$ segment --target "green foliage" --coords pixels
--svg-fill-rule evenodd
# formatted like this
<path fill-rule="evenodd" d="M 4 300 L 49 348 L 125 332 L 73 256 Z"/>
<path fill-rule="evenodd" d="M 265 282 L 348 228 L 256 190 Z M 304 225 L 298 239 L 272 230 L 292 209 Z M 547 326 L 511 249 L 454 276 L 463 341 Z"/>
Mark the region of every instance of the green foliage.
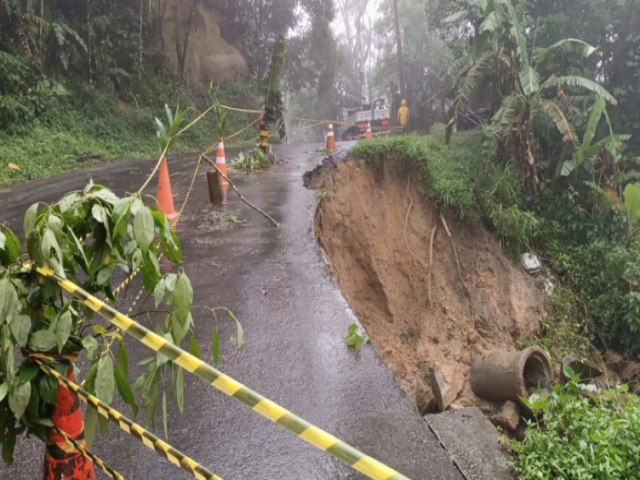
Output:
<path fill-rule="evenodd" d="M 268 168 L 272 163 L 271 158 L 258 148 L 254 148 L 246 155 L 242 152 L 239 153 L 237 157 L 233 160 L 232 165 L 233 168 L 247 170 L 262 170 Z"/>
<path fill-rule="evenodd" d="M 349 324 L 347 335 L 345 339 L 345 343 L 347 347 L 352 348 L 359 350 L 364 344 L 369 343 L 370 339 L 367 334 L 361 331 L 357 324 Z"/>
<path fill-rule="evenodd" d="M 451 210 L 461 218 L 474 218 L 482 217 L 495 228 L 506 249 L 515 256 L 523 252 L 530 244 L 530 239 L 537 235 L 540 224 L 536 215 L 525 209 L 522 188 L 516 170 L 510 166 L 487 166 L 485 158 L 481 153 L 482 135 L 478 131 L 454 135 L 451 148 L 445 145 L 443 135 L 423 137 L 414 136 L 378 137 L 366 142 L 359 142 L 349 151 L 353 156 L 366 159 L 373 164 L 378 164 L 384 159 L 396 160 L 415 171 L 424 183 L 426 195 L 441 209 Z"/>
<path fill-rule="evenodd" d="M 577 354 L 583 358 L 591 358 L 594 348 L 591 343 L 593 339 L 593 334 L 587 325 L 583 323 L 581 314 L 582 310 L 575 297 L 573 290 L 563 283 L 555 281 L 551 298 L 552 310 L 541 318 L 541 335 L 535 339 L 534 343 L 545 349 L 555 361 L 560 362 L 567 355 Z"/>
<path fill-rule="evenodd" d="M 186 89 L 172 82 L 170 77 L 150 79 L 143 87 L 128 92 L 125 96 L 131 103 L 119 99 L 110 92 L 88 88 L 81 85 L 67 88 L 74 91 L 74 96 L 65 96 L 47 100 L 46 107 L 30 125 L 22 127 L 19 132 L 11 133 L 0 130 L 0 186 L 30 179 L 47 177 L 58 173 L 92 165 L 101 160 L 108 160 L 126 157 L 142 158 L 158 156 L 158 143 L 155 138 L 154 119 L 160 113 L 165 116 L 163 99 L 172 98 L 182 106 L 186 121 L 190 120 L 210 104 L 211 99 L 206 95 L 193 98 Z M 217 141 L 216 130 L 216 117 L 212 113 L 184 134 L 171 148 L 172 153 L 200 151 Z M 225 103 L 246 106 L 246 98 L 253 87 L 243 84 L 234 83 L 219 87 L 218 98 Z M 224 127 L 226 133 L 237 132 L 254 119 L 243 112 L 228 112 Z M 243 143 L 256 136 L 256 130 L 248 129 L 235 139 L 239 143 Z M 16 163 L 22 171 L 12 171 L 5 167 L 8 162 Z"/>
<path fill-rule="evenodd" d="M 549 478 L 604 480 L 616 478 L 635 478 L 640 470 L 640 431 L 637 427 L 640 417 L 640 398 L 628 393 L 626 386 L 611 387 L 600 390 L 595 386 L 581 383 L 579 377 L 570 370 L 565 369 L 570 378 L 565 386 L 556 385 L 548 396 L 542 397 L 535 395 L 526 402 L 535 414 L 542 414 L 542 420 L 528 421 L 526 434 L 522 444 L 512 441 L 507 444 L 516 455 L 514 466 L 521 480 Z"/>
<path fill-rule="evenodd" d="M 49 355 L 86 353 L 88 371 L 84 383 L 84 388 L 108 404 L 113 402 L 116 391 L 135 412 L 139 408 L 132 391 L 140 391 L 140 401 L 151 424 L 155 421 L 158 396 L 163 395 L 163 424 L 166 425 L 166 392 L 171 382 L 180 408 L 183 401 L 180 369 L 159 353 L 142 361 L 147 368 L 131 387 L 128 374 L 128 355 L 120 332 L 94 315 L 94 311 L 82 302 L 66 296 L 58 285 L 25 266 L 25 262 L 48 267 L 60 276 L 80 286 L 86 291 L 114 303 L 113 284 L 116 278 L 140 269 L 144 288 L 155 299 L 155 309 L 162 308 L 166 315 L 155 319 L 151 328 L 169 342 L 180 345 L 192 329 L 193 321 L 191 313 L 193 292 L 190 281 L 184 272 L 162 274 L 159 259 L 160 253 L 177 265 L 182 259 L 180 243 L 167 218 L 155 205 L 147 205 L 137 196 L 119 197 L 102 185 L 90 183 L 81 191 L 70 192 L 53 204 L 34 203 L 26 212 L 24 218 L 24 244 L 8 227 L 0 226 L 0 389 L 0 440 L 6 453 L 3 458 L 9 463 L 16 435 L 26 431 L 45 439 L 53 406 L 56 400 L 57 382 L 45 376 L 29 358 L 30 353 L 40 352 Z M 95 412 L 89 410 L 87 417 L 87 438 L 92 438 L 99 423 Z M 239 348 L 245 340 L 242 327 L 233 313 L 225 309 L 237 324 Z M 57 367 L 64 375 L 67 366 L 59 363 Z"/>
<path fill-rule="evenodd" d="M 185 119 L 186 110 L 181 112 L 178 105 L 173 113 L 166 103 L 164 106 L 166 118 L 166 125 L 157 117 L 154 119 L 157 126 L 157 136 L 159 140 L 161 152 L 165 152 L 171 149 L 178 138 L 178 134 Z"/>

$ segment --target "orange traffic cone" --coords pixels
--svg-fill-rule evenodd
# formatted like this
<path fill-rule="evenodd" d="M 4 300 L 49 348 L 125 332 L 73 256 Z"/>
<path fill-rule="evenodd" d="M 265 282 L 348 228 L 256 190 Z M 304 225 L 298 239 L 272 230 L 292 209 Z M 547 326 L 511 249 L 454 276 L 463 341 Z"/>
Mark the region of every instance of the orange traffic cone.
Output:
<path fill-rule="evenodd" d="M 170 219 L 176 218 L 177 214 L 174 207 L 173 197 L 166 158 L 163 158 L 160 166 L 157 195 L 157 205 L 162 212 Z"/>
<path fill-rule="evenodd" d="M 333 126 L 330 122 L 328 125 L 328 130 L 326 140 L 326 149 L 328 152 L 332 152 L 336 150 L 336 146 L 334 134 L 333 130 Z"/>
<path fill-rule="evenodd" d="M 96 480 L 92 462 L 86 458 L 52 428 L 47 435 L 51 443 L 46 447 L 44 475 L 43 480 Z M 66 387 L 60 386 L 57 393 L 57 402 L 51 420 L 55 426 L 82 445 L 84 445 L 84 424 L 78 396 Z M 68 365 L 67 376 L 70 381 L 75 382 L 72 366 Z"/>
<path fill-rule="evenodd" d="M 367 122 L 366 132 L 365 133 L 364 138 L 367 139 L 372 139 L 373 137 L 372 133 L 371 126 L 370 122 Z"/>
<path fill-rule="evenodd" d="M 226 204 L 229 184 L 229 181 L 217 172 L 219 181 L 219 189 L 213 188 L 216 190 L 215 194 L 211 197 L 211 187 L 210 190 L 210 195 L 212 203 L 221 204 Z M 221 173 L 226 177 L 227 175 L 227 169 L 224 148 L 223 138 L 220 137 L 217 149 L 216 158 L 216 166 Z"/>
<path fill-rule="evenodd" d="M 224 148 L 223 138 L 220 137 L 217 149 L 216 160 L 216 167 L 227 177 L 227 169 Z M 223 186 L 230 184 L 226 179 L 221 176 L 220 181 Z"/>

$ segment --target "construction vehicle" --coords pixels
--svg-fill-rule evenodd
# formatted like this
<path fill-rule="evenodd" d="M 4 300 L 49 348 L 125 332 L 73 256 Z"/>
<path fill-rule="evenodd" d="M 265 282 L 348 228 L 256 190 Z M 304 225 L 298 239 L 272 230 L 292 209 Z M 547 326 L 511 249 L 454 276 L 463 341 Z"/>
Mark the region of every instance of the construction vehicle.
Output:
<path fill-rule="evenodd" d="M 390 108 L 386 98 L 382 97 L 377 97 L 370 103 L 365 103 L 359 106 L 352 108 L 343 108 L 342 113 L 342 121 L 344 123 L 341 135 L 341 140 L 352 140 L 362 137 L 366 132 L 368 122 L 370 123 L 373 134 L 388 133 L 391 129 L 391 121 Z"/>

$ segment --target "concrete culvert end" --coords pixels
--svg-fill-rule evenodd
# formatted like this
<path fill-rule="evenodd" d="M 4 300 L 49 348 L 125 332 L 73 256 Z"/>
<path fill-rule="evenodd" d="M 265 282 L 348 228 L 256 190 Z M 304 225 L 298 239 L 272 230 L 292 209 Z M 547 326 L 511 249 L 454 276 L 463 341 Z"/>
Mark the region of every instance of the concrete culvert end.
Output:
<path fill-rule="evenodd" d="M 492 351 L 477 356 L 471 367 L 471 387 L 477 396 L 494 401 L 501 401 L 508 400 L 519 401 L 520 397 L 528 397 L 539 388 L 547 388 L 551 382 L 552 374 L 550 362 L 545 351 L 538 347 L 530 347 L 518 352 Z"/>

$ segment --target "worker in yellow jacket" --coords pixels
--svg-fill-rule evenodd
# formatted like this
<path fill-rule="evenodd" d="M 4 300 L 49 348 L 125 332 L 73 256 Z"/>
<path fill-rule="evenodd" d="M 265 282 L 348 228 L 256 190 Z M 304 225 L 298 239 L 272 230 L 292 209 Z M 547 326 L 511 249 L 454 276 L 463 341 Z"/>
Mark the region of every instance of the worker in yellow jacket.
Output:
<path fill-rule="evenodd" d="M 409 120 L 410 114 L 409 108 L 407 106 L 407 101 L 404 99 L 402 99 L 400 108 L 398 109 L 397 116 L 397 120 L 402 127 L 404 133 Z"/>

